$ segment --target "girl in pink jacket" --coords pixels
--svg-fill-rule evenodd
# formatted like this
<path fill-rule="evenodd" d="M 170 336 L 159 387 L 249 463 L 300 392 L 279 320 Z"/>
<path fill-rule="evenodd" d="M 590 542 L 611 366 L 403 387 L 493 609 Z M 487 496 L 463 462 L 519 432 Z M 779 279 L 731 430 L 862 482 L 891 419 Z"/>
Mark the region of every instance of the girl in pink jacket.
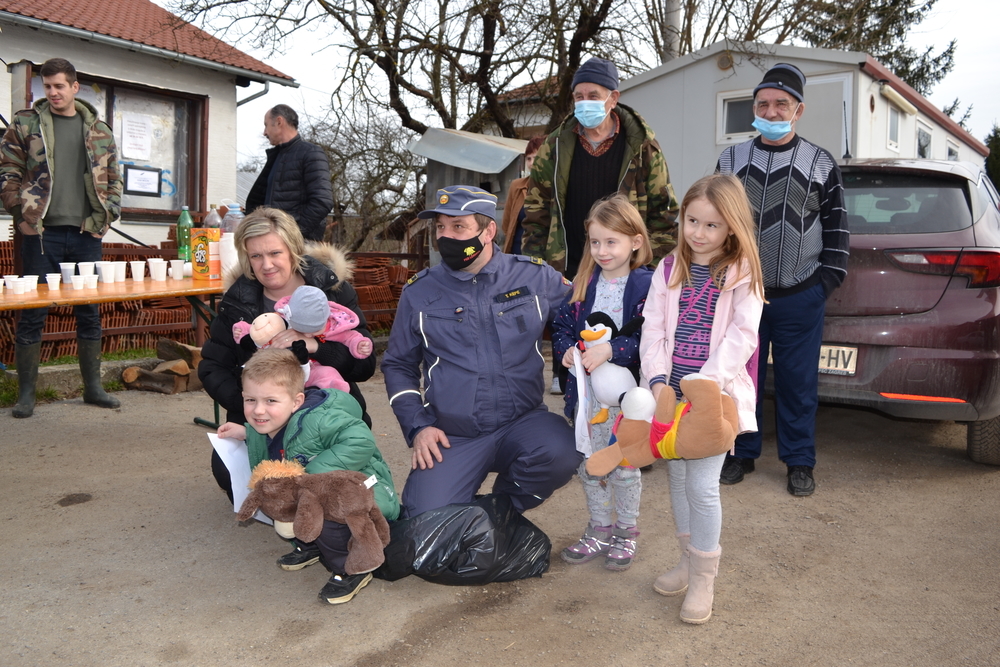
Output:
<path fill-rule="evenodd" d="M 697 181 L 686 194 L 680 212 L 680 242 L 675 250 L 661 262 L 653 276 L 644 311 L 645 320 L 640 341 L 641 368 L 655 397 L 663 391 L 679 391 L 680 379 L 695 372 L 711 378 L 737 403 L 740 432 L 757 430 L 755 412 L 756 390 L 747 366 L 758 345 L 758 326 L 764 301 L 762 273 L 755 239 L 754 220 L 742 183 L 731 175 L 715 174 Z M 654 591 L 671 597 L 687 592 L 679 614 L 682 621 L 702 624 L 710 619 L 720 555 L 721 509 L 719 478 L 725 453 L 701 460 L 669 460 L 670 494 L 681 555 L 679 565 L 655 580 Z"/>

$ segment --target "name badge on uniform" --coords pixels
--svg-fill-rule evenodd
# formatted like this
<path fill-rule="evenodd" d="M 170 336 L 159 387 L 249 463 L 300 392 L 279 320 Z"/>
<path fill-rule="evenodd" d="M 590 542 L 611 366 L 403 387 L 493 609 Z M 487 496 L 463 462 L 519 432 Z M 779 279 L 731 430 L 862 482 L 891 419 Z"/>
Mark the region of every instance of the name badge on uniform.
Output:
<path fill-rule="evenodd" d="M 495 302 L 499 303 L 503 303 L 519 298 L 531 295 L 530 289 L 526 286 L 522 286 L 497 295 L 494 298 Z"/>

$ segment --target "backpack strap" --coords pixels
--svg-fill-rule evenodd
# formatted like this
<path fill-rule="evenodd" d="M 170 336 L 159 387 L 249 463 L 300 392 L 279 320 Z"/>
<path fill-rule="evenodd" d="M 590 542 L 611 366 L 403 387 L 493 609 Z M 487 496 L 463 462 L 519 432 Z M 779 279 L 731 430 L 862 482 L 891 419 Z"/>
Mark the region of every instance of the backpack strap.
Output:
<path fill-rule="evenodd" d="M 672 255 L 668 255 L 664 258 L 663 265 L 664 277 L 665 283 L 669 283 L 670 277 L 672 271 L 672 267 L 674 262 L 674 256 Z"/>

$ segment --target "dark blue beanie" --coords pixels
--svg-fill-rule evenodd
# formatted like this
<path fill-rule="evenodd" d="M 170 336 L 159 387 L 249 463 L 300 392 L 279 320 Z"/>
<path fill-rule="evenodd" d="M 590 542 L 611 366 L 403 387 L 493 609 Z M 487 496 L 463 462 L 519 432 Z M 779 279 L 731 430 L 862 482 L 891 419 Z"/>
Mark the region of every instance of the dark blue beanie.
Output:
<path fill-rule="evenodd" d="M 804 102 L 804 88 L 806 81 L 805 75 L 796 66 L 786 63 L 778 63 L 769 69 L 765 74 L 760 84 L 755 88 L 753 93 L 755 98 L 758 91 L 765 88 L 773 88 L 786 91 L 793 95 L 800 102 Z"/>
<path fill-rule="evenodd" d="M 619 82 L 618 72 L 614 63 L 595 56 L 580 66 L 574 76 L 572 83 L 572 90 L 580 83 L 592 83 L 603 87 L 611 91 L 618 90 Z"/>

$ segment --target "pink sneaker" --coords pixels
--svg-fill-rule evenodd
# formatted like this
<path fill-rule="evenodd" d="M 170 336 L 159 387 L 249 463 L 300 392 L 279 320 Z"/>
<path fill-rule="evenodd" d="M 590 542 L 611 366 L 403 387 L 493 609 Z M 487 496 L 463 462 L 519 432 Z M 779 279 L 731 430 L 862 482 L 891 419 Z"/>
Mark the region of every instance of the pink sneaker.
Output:
<path fill-rule="evenodd" d="M 605 568 L 614 571 L 623 571 L 628 569 L 633 561 L 637 547 L 637 539 L 639 532 L 636 527 L 622 527 L 615 525 L 612 532 L 611 547 L 605 561 Z"/>
<path fill-rule="evenodd" d="M 571 564 L 580 564 L 588 562 L 600 556 L 608 553 L 611 548 L 612 532 L 612 526 L 589 526 L 578 542 L 562 550 L 561 556 L 564 561 Z"/>

